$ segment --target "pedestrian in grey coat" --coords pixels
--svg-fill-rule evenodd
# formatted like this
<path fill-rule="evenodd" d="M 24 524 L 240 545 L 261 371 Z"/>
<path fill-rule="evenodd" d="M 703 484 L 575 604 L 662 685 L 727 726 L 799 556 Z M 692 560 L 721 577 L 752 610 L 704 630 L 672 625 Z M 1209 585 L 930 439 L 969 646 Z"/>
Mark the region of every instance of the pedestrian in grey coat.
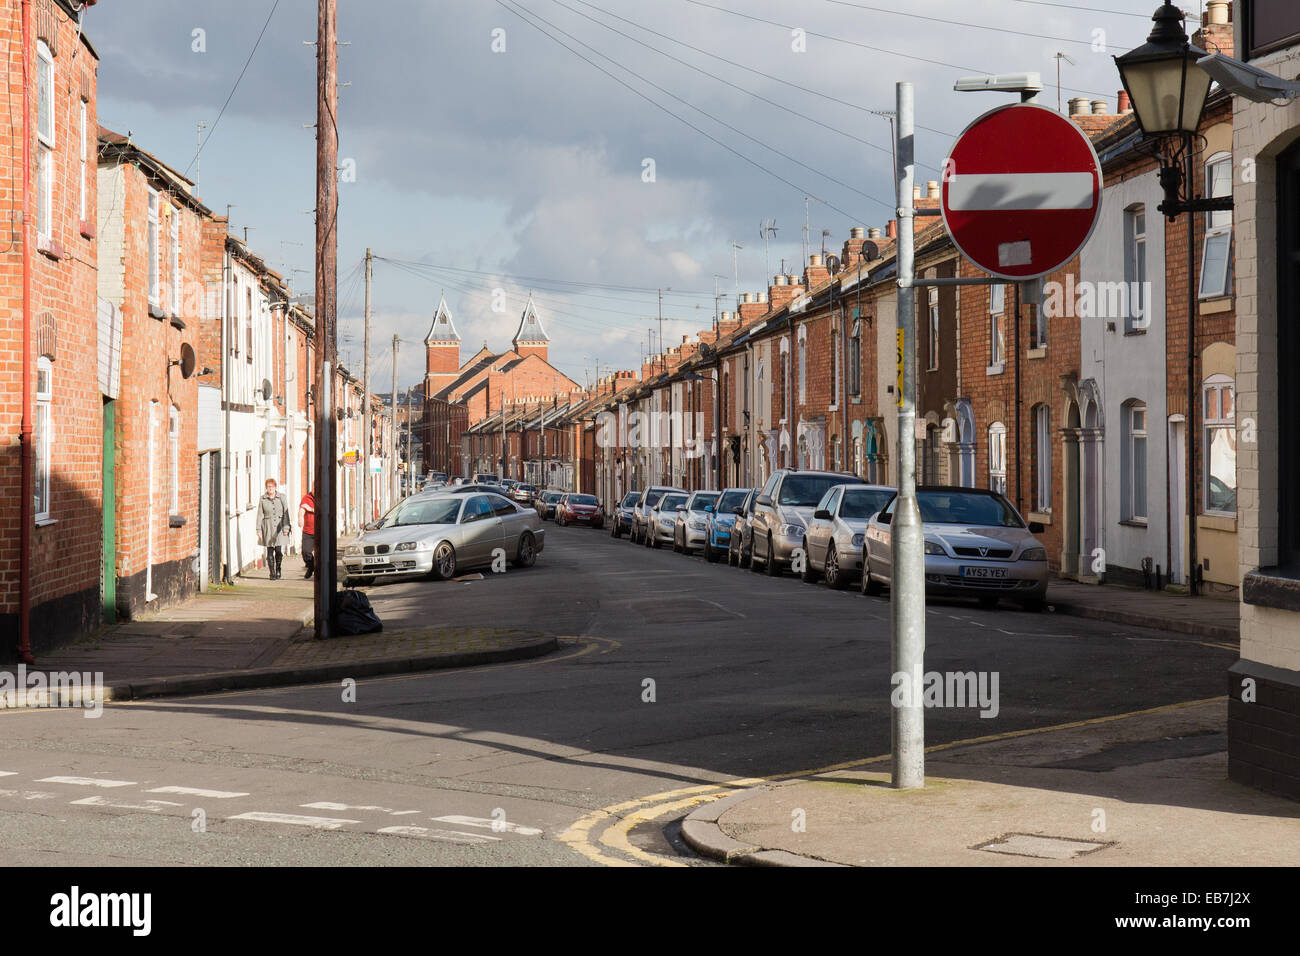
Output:
<path fill-rule="evenodd" d="M 259 498 L 257 528 L 259 544 L 266 548 L 266 561 L 272 579 L 280 579 L 283 549 L 291 544 L 291 521 L 288 503 L 284 496 L 279 493 L 274 479 L 267 479 L 265 486 L 265 494 Z"/>

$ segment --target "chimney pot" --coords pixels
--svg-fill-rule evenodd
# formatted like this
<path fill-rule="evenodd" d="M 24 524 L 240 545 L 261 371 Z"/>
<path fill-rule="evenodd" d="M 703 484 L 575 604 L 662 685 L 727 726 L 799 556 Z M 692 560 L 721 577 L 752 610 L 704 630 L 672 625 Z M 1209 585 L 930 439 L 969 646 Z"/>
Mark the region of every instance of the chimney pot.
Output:
<path fill-rule="evenodd" d="M 1210 25 L 1227 25 L 1229 22 L 1229 13 L 1231 5 L 1227 0 L 1210 0 L 1207 4 L 1207 20 Z"/>
<path fill-rule="evenodd" d="M 887 224 L 887 237 L 891 239 L 897 238 L 897 231 L 898 227 L 897 220 L 893 219 L 890 219 Z"/>
<path fill-rule="evenodd" d="M 788 284 L 787 276 L 783 275 L 777 275 L 773 277 L 773 286 L 784 286 Z"/>
<path fill-rule="evenodd" d="M 1120 90 L 1117 95 L 1117 113 L 1121 114 L 1127 114 L 1132 112 L 1131 100 L 1126 90 Z"/>
<path fill-rule="evenodd" d="M 1086 97 L 1076 97 L 1069 100 L 1069 116 L 1075 116 L 1088 113 L 1090 106 L 1090 100 Z"/>
<path fill-rule="evenodd" d="M 822 266 L 822 255 L 819 253 L 814 253 L 809 255 L 809 266 Z"/>
<path fill-rule="evenodd" d="M 867 238 L 874 240 L 881 238 L 881 230 L 876 227 L 871 227 L 867 233 Z"/>
<path fill-rule="evenodd" d="M 743 293 L 741 299 L 742 304 L 748 303 L 752 303 L 754 300 L 752 293 Z"/>
<path fill-rule="evenodd" d="M 932 199 L 939 199 L 941 194 L 938 181 L 927 181 L 926 185 L 927 193 L 927 198 Z"/>
<path fill-rule="evenodd" d="M 1091 106 L 1093 115 L 1108 115 L 1108 105 L 1106 100 L 1097 99 L 1092 101 Z"/>
<path fill-rule="evenodd" d="M 765 292 L 761 292 L 756 294 L 755 301 L 759 303 L 766 303 L 768 300 L 768 294 Z"/>
<path fill-rule="evenodd" d="M 850 230 L 850 239 L 860 239 L 864 238 L 864 231 L 863 227 L 852 227 Z"/>
<path fill-rule="evenodd" d="M 913 189 L 913 199 L 918 200 L 922 198 L 922 187 L 919 185 L 915 185 Z"/>

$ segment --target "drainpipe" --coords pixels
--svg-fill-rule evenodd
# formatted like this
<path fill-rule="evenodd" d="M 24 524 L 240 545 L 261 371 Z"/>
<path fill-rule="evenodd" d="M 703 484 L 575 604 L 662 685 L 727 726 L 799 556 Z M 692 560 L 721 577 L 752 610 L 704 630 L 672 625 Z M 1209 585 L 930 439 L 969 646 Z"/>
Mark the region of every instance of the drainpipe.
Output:
<path fill-rule="evenodd" d="M 148 495 L 148 513 L 147 524 L 145 602 L 148 603 L 158 599 L 152 588 L 152 574 L 154 551 L 154 528 L 156 521 L 154 510 L 156 445 L 157 403 L 155 402 L 149 412 L 149 430 L 148 473 L 149 490 Z"/>
<path fill-rule="evenodd" d="M 30 52 L 32 48 L 31 0 L 22 0 L 21 14 L 23 94 L 22 144 L 22 298 L 23 302 L 22 361 L 22 399 L 20 433 L 21 461 L 20 507 L 19 614 L 19 657 L 26 664 L 34 664 L 30 641 L 32 532 L 35 518 L 34 501 L 35 457 L 33 443 L 33 391 L 31 274 L 32 270 L 31 183 L 31 89 Z"/>

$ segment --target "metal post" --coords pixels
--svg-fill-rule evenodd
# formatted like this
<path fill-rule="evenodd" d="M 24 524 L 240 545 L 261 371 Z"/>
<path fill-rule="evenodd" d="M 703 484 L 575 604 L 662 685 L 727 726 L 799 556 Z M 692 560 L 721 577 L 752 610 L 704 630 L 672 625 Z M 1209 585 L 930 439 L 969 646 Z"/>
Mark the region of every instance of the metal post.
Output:
<path fill-rule="evenodd" d="M 336 0 L 318 0 L 317 87 L 316 246 L 315 306 L 317 463 L 316 468 L 316 512 L 315 637 L 329 638 L 334 635 L 333 600 L 337 572 L 336 555 L 336 493 L 334 474 L 336 460 L 335 407 L 332 380 L 336 359 L 335 322 L 337 180 L 337 91 Z"/>
<path fill-rule="evenodd" d="M 898 222 L 897 260 L 899 281 L 897 327 L 903 338 L 902 355 L 903 373 L 897 423 L 898 459 L 898 491 L 892 519 L 891 672 L 895 694 L 891 696 L 892 786 L 898 790 L 924 787 L 924 714 L 921 698 L 923 673 L 925 611 L 923 529 L 916 495 L 915 450 L 916 341 L 915 293 L 912 284 L 914 269 L 913 185 L 914 173 L 914 95 L 911 83 L 897 83 L 898 140 L 897 144 Z M 899 684 L 905 684 L 901 701 L 897 696 Z"/>
<path fill-rule="evenodd" d="M 371 438 L 372 434 L 370 368 L 371 291 L 372 269 L 372 259 L 371 250 L 367 247 L 365 259 L 364 321 L 363 386 L 363 415 L 361 448 L 362 476 L 362 492 L 361 497 L 364 509 L 361 523 L 362 527 L 375 519 L 373 500 L 373 483 L 371 473 Z"/>
<path fill-rule="evenodd" d="M 1187 367 L 1186 460 L 1186 510 L 1188 553 L 1188 593 L 1194 597 L 1200 593 L 1197 576 L 1199 562 L 1196 519 L 1198 503 L 1196 499 L 1197 434 L 1196 429 L 1198 384 L 1196 378 L 1196 321 L 1197 303 L 1195 237 L 1196 212 L 1184 212 L 1187 217 Z M 1187 191 L 1189 196 L 1195 197 L 1195 167 L 1191 134 L 1186 134 L 1184 145 Z M 1177 520 L 1183 520 L 1183 516 L 1177 516 Z"/>
<path fill-rule="evenodd" d="M 395 334 L 392 340 L 393 354 L 391 380 L 390 403 L 391 420 L 389 438 L 389 459 L 391 504 L 395 505 L 400 500 L 399 475 L 397 452 L 398 445 L 397 440 L 398 419 L 397 414 L 398 403 L 397 398 L 397 365 L 399 345 L 399 337 Z"/>

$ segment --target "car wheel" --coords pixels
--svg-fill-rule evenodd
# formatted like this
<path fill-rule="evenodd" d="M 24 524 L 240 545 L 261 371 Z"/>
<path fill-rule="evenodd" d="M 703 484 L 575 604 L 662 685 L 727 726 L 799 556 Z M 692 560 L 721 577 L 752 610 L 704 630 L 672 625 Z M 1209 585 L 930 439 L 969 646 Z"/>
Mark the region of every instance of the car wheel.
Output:
<path fill-rule="evenodd" d="M 1040 613 L 1044 611 L 1046 606 L 1045 600 L 1040 598 L 1035 598 L 1024 601 L 1023 606 L 1024 610 L 1033 613 Z"/>
<path fill-rule="evenodd" d="M 532 567 L 536 560 L 536 548 L 533 533 L 525 531 L 520 539 L 514 564 L 516 568 L 525 568 Z"/>
<path fill-rule="evenodd" d="M 752 569 L 753 565 L 753 559 L 752 540 L 749 552 L 745 551 L 743 544 L 738 548 L 737 567 L 743 569 Z"/>
<path fill-rule="evenodd" d="M 767 552 L 765 562 L 765 572 L 770 577 L 780 577 L 782 574 L 782 570 L 775 556 L 773 539 L 769 536 L 767 540 Z"/>
<path fill-rule="evenodd" d="M 448 580 L 455 576 L 457 565 L 457 558 L 453 546 L 448 542 L 443 541 L 435 550 L 433 557 L 432 576 L 438 580 Z"/>
<path fill-rule="evenodd" d="M 978 603 L 981 608 L 986 609 L 991 609 L 996 608 L 999 602 L 999 597 L 995 595 L 985 595 L 978 598 Z"/>
<path fill-rule="evenodd" d="M 882 592 L 882 585 L 871 577 L 871 567 L 869 559 L 865 551 L 863 552 L 863 567 L 862 576 L 860 582 L 860 590 L 862 594 L 869 596 L 879 596 Z"/>
<path fill-rule="evenodd" d="M 650 539 L 652 548 L 658 550 L 661 546 L 657 530 L 651 534 Z"/>
<path fill-rule="evenodd" d="M 682 553 L 684 549 L 679 542 L 679 538 L 675 529 L 674 532 L 672 550 L 676 553 Z"/>
<path fill-rule="evenodd" d="M 804 568 L 800 575 L 801 579 L 804 583 L 815 583 L 818 579 L 818 573 L 815 569 L 812 563 L 810 554 L 806 547 L 804 550 Z"/>
<path fill-rule="evenodd" d="M 719 558 L 719 554 L 718 550 L 712 547 L 710 538 L 706 537 L 706 541 L 704 547 L 704 557 L 707 563 L 713 564 L 718 562 Z"/>
<path fill-rule="evenodd" d="M 833 541 L 828 547 L 824 565 L 824 575 L 826 584 L 831 588 L 837 590 L 842 589 L 844 585 L 844 578 L 838 564 L 838 555 Z"/>
<path fill-rule="evenodd" d="M 616 520 L 611 526 L 611 537 L 616 539 L 621 537 L 620 526 Z"/>

